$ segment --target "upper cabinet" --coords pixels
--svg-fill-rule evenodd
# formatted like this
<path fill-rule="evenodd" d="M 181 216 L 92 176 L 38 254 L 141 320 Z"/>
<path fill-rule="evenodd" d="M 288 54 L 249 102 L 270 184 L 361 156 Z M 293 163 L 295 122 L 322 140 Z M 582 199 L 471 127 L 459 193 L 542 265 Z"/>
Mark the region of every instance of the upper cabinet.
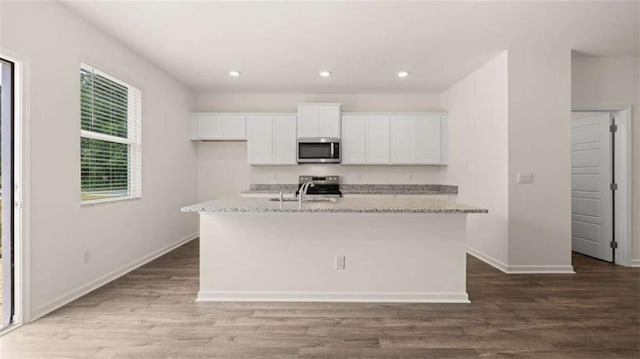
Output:
<path fill-rule="evenodd" d="M 331 103 L 309 103 L 307 104 L 298 104 L 297 129 L 297 138 L 320 137 L 341 138 L 341 104 Z"/>
<path fill-rule="evenodd" d="M 246 140 L 246 117 L 244 114 L 224 113 L 193 113 L 191 119 L 191 140 Z"/>
<path fill-rule="evenodd" d="M 310 103 L 298 105 L 297 117 L 295 113 L 193 113 L 192 119 L 192 140 L 248 140 L 248 163 L 252 165 L 297 165 L 296 142 L 297 138 L 322 137 L 341 139 L 342 165 L 447 165 L 448 132 L 446 115 L 441 113 L 341 113 L 341 104 L 323 104 Z"/>
<path fill-rule="evenodd" d="M 439 114 L 417 113 L 364 114 L 353 113 L 345 113 L 342 117 L 342 165 L 441 165 L 447 163 L 447 129 L 446 116 Z"/>
<path fill-rule="evenodd" d="M 390 116 L 386 115 L 344 115 L 342 118 L 342 164 L 390 164 L 389 139 L 389 124 Z"/>
<path fill-rule="evenodd" d="M 296 151 L 296 118 L 295 114 L 257 114 L 253 115 L 248 115 L 246 119 L 247 125 L 247 131 L 248 149 L 247 154 L 249 165 L 293 165 L 297 164 Z"/>
<path fill-rule="evenodd" d="M 446 117 L 438 114 L 396 114 L 391 116 L 390 121 L 390 155 L 392 164 L 420 165 L 439 164 L 447 164 L 447 132 Z"/>

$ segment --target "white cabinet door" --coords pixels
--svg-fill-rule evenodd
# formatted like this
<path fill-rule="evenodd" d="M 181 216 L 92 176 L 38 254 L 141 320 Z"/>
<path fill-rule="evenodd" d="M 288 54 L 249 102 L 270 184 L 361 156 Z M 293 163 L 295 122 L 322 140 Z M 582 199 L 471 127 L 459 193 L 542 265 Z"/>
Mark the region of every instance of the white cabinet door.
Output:
<path fill-rule="evenodd" d="M 341 115 L 339 106 L 329 106 L 325 107 L 318 107 L 318 113 L 319 137 L 340 138 L 341 136 L 340 125 Z"/>
<path fill-rule="evenodd" d="M 222 138 L 227 139 L 246 139 L 246 120 L 244 115 L 223 115 L 221 119 L 222 126 Z"/>
<path fill-rule="evenodd" d="M 437 164 L 441 163 L 441 120 L 439 115 L 430 115 L 418 118 L 416 122 L 417 150 L 417 163 L 422 164 Z"/>
<path fill-rule="evenodd" d="M 247 116 L 247 121 L 248 159 L 248 163 L 256 165 L 273 164 L 273 122 L 271 116 L 257 116 Z"/>
<path fill-rule="evenodd" d="M 321 137 L 329 137 L 340 138 L 340 117 L 341 115 L 340 104 L 298 104 L 297 133 L 298 138 Z"/>
<path fill-rule="evenodd" d="M 296 153 L 296 115 L 251 115 L 247 116 L 248 162 L 251 165 L 293 165 L 297 164 Z"/>
<path fill-rule="evenodd" d="M 296 116 L 293 115 L 289 116 L 275 116 L 272 118 L 273 124 L 273 164 L 288 165 L 293 165 L 297 164 L 296 151 Z"/>
<path fill-rule="evenodd" d="M 448 119 L 446 115 L 440 115 L 440 138 L 441 142 L 440 153 L 440 164 L 448 164 Z"/>
<path fill-rule="evenodd" d="M 191 138 L 195 140 L 242 140 L 246 139 L 246 124 L 245 115 L 241 114 L 236 115 L 232 114 L 206 113 L 197 113 L 192 115 L 192 134 Z"/>
<path fill-rule="evenodd" d="M 314 106 L 298 106 L 297 127 L 297 135 L 299 138 L 306 137 L 319 137 L 319 111 L 318 107 Z"/>
<path fill-rule="evenodd" d="M 344 116 L 342 119 L 342 139 L 341 143 L 342 149 L 342 164 L 366 164 L 366 125 L 364 117 L 360 116 Z"/>
<path fill-rule="evenodd" d="M 342 119 L 342 164 L 389 164 L 390 157 L 389 156 L 389 116 L 383 115 L 345 115 Z"/>
<path fill-rule="evenodd" d="M 389 130 L 389 116 L 365 116 L 366 128 L 366 164 L 389 164 L 390 160 L 390 155 L 389 139 L 390 135 Z"/>
<path fill-rule="evenodd" d="M 219 139 L 222 135 L 222 117 L 218 115 L 212 114 L 194 114 L 191 119 L 192 123 L 192 139 Z"/>
<path fill-rule="evenodd" d="M 398 115 L 392 117 L 390 122 L 391 132 L 391 160 L 392 164 L 424 165 L 431 164 L 442 164 L 442 158 L 442 120 L 440 115 Z"/>
<path fill-rule="evenodd" d="M 417 117 L 408 115 L 397 115 L 390 118 L 390 126 L 391 132 L 390 136 L 391 164 L 416 164 L 417 160 L 417 146 L 416 125 Z"/>

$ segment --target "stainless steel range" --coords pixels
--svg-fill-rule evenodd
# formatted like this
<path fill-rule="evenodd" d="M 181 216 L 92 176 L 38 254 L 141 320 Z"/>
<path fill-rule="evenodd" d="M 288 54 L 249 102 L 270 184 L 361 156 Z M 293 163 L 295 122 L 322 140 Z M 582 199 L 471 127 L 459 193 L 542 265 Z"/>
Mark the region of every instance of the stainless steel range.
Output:
<path fill-rule="evenodd" d="M 325 176 L 319 176 L 303 175 L 299 177 L 299 183 L 298 190 L 295 192 L 297 197 L 301 188 L 304 184 L 311 183 L 312 185 L 306 186 L 306 196 L 309 198 L 339 198 L 343 196 L 340 190 L 340 177 L 335 175 Z"/>

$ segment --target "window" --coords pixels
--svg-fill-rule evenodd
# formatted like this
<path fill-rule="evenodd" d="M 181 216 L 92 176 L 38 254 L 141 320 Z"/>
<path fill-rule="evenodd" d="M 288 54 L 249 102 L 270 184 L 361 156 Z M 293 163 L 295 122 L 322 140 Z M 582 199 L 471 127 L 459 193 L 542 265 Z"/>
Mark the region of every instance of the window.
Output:
<path fill-rule="evenodd" d="M 82 64 L 80 72 L 81 104 L 81 203 L 91 203 L 141 197 L 141 95 L 140 90 L 90 66 Z"/>

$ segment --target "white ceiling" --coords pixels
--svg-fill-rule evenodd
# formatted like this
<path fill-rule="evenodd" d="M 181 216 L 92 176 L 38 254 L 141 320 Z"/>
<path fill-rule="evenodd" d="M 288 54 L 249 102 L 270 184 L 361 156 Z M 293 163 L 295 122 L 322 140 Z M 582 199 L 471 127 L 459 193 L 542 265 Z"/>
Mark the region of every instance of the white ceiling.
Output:
<path fill-rule="evenodd" d="M 561 42 L 582 53 L 615 56 L 638 56 L 638 2 L 632 2 L 569 3 L 487 2 L 282 2 L 140 1 L 62 1 L 71 9 L 149 59 L 198 92 L 388 92 L 438 92 L 447 88 L 504 50 L 525 39 L 540 38 Z M 328 79 L 320 78 L 317 73 L 325 68 L 334 74 Z M 398 79 L 396 72 L 407 69 L 411 75 L 405 79 Z M 242 76 L 234 79 L 227 74 L 230 69 L 242 71 Z"/>

